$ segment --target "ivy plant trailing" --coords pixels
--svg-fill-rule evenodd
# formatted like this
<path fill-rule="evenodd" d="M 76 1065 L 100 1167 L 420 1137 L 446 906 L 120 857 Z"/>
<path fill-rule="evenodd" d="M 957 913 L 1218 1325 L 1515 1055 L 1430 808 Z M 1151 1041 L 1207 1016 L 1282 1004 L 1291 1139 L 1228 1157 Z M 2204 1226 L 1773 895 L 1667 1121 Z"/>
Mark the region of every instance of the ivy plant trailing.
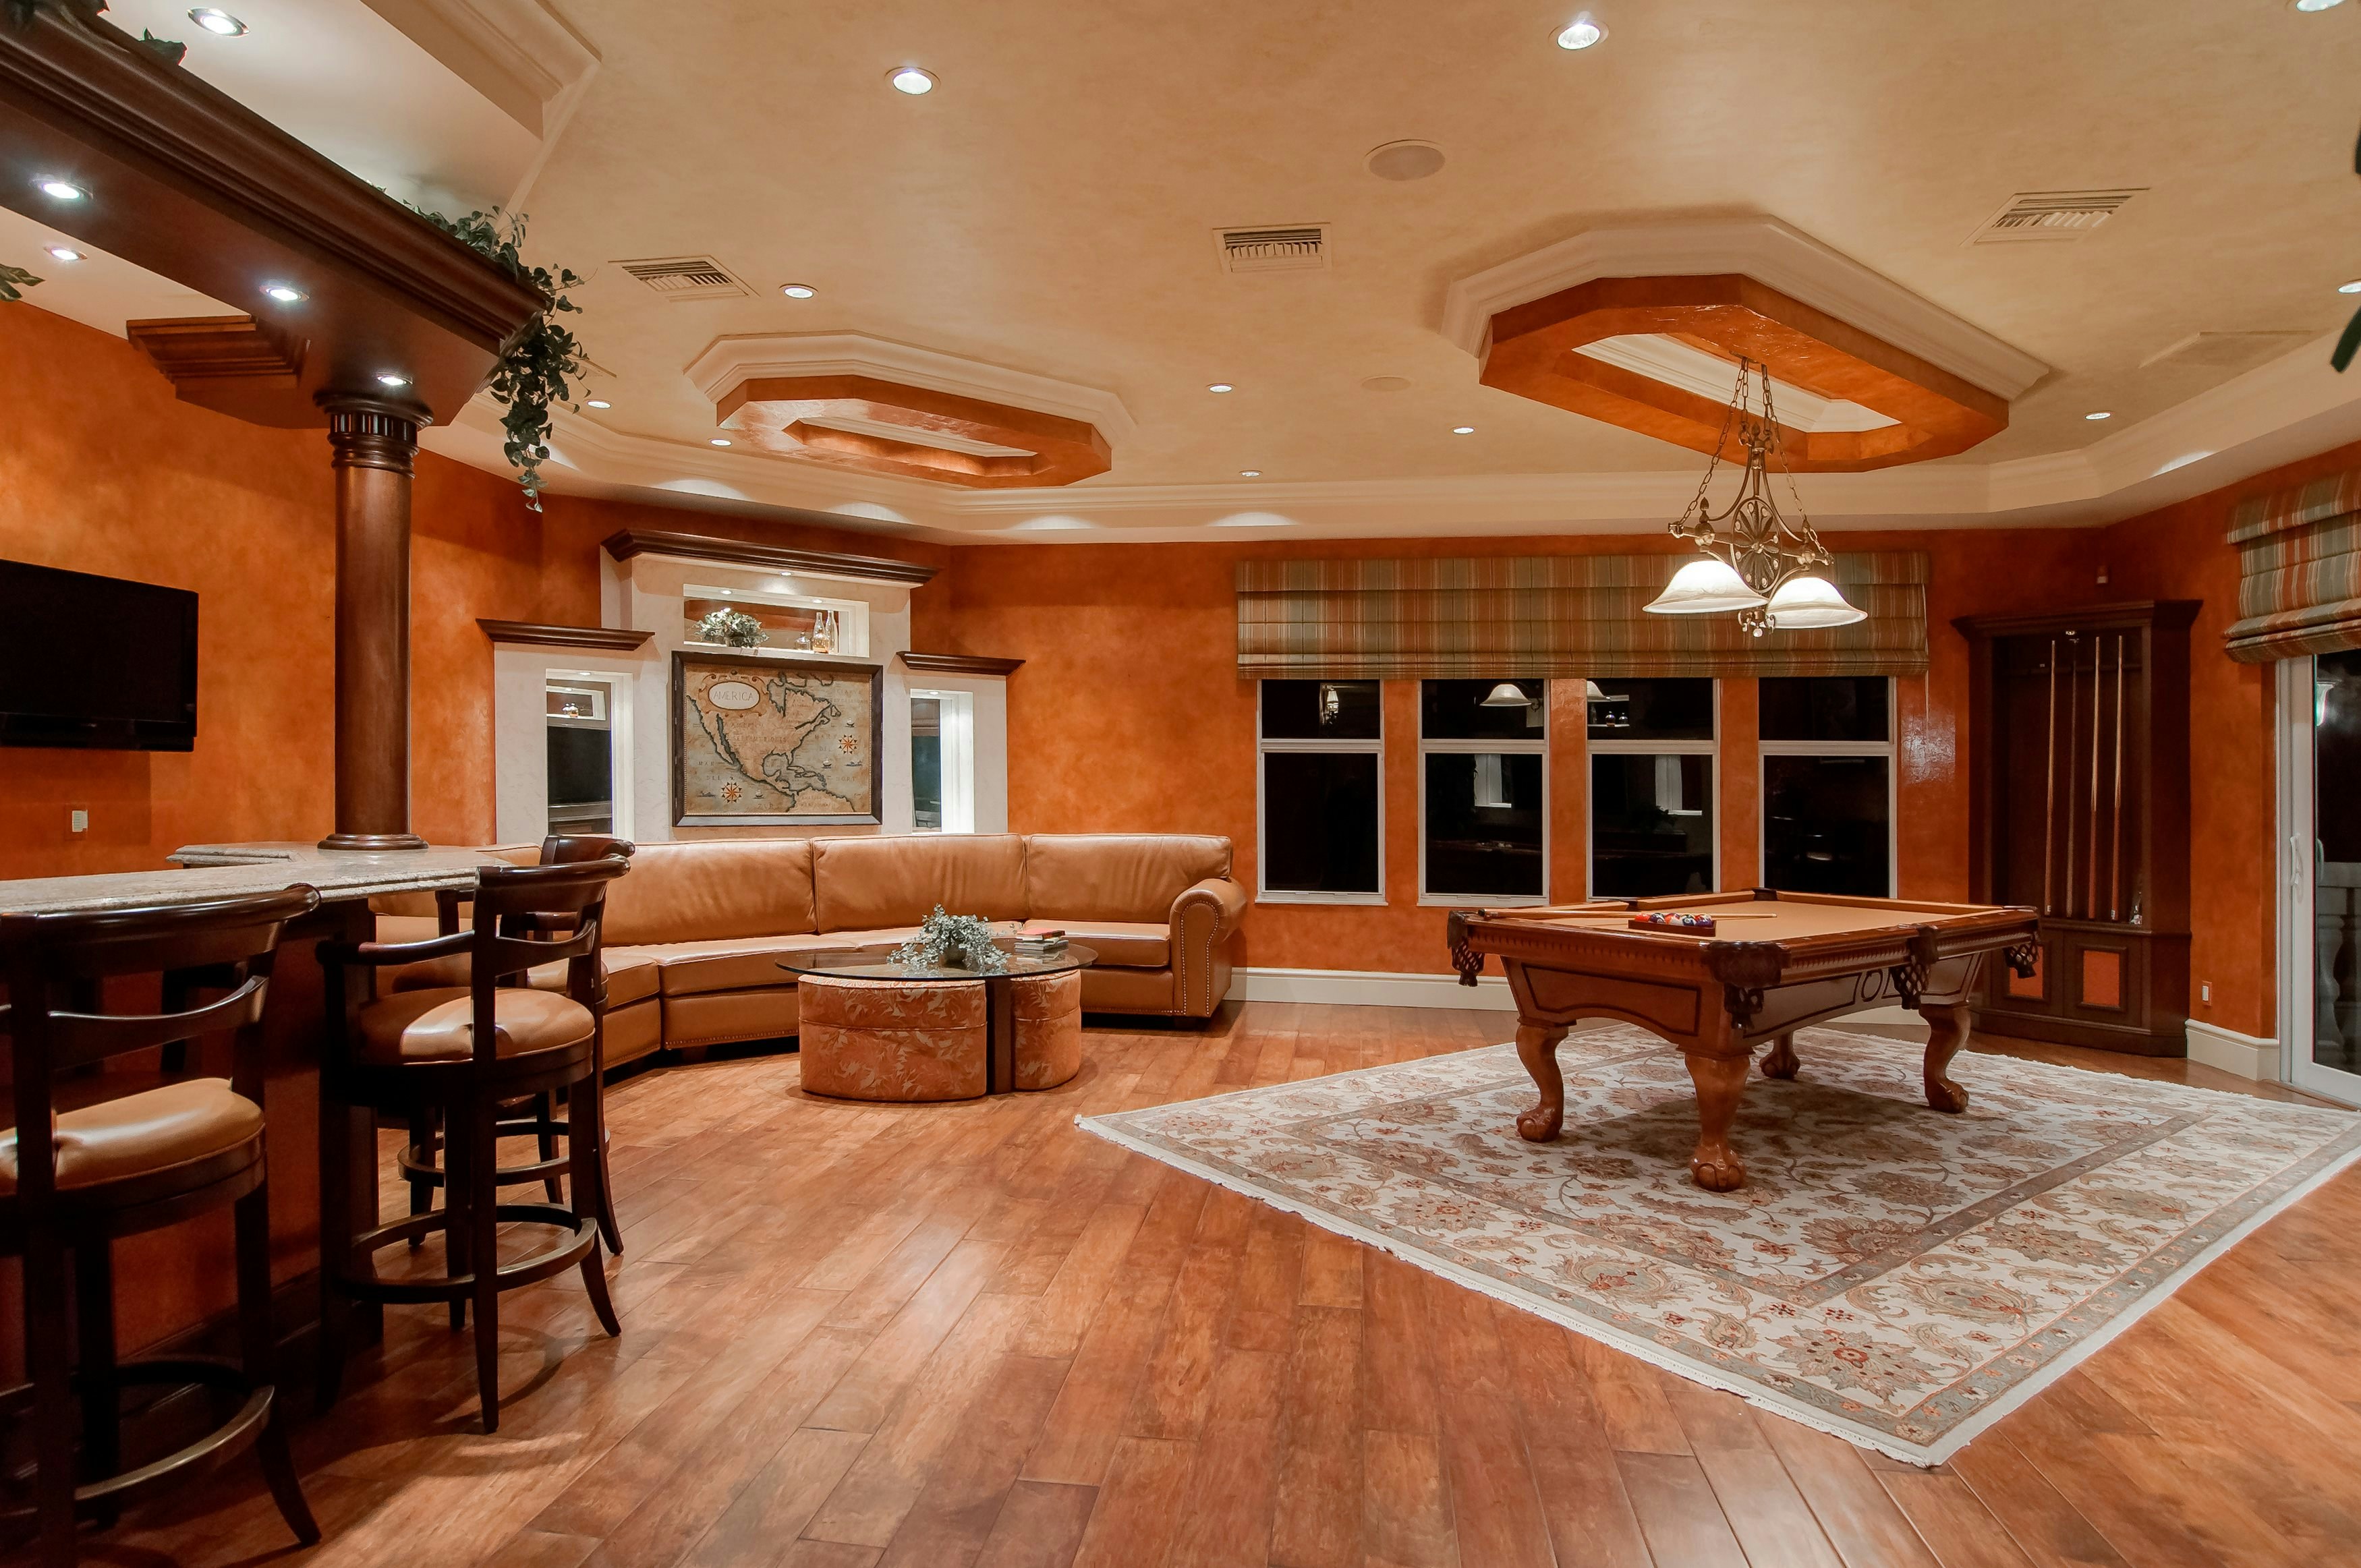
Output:
<path fill-rule="evenodd" d="M 521 214 L 477 211 L 457 221 L 421 208 L 413 211 L 533 289 L 548 302 L 511 340 L 494 368 L 488 389 L 502 407 L 503 455 L 515 469 L 531 510 L 541 510 L 539 465 L 550 455 L 547 442 L 554 407 L 574 408 L 569 379 L 579 379 L 585 368 L 582 347 L 575 334 L 556 318 L 565 313 L 582 313 L 564 292 L 584 281 L 567 269 L 550 269 L 528 264 L 520 254 L 527 220 Z"/>

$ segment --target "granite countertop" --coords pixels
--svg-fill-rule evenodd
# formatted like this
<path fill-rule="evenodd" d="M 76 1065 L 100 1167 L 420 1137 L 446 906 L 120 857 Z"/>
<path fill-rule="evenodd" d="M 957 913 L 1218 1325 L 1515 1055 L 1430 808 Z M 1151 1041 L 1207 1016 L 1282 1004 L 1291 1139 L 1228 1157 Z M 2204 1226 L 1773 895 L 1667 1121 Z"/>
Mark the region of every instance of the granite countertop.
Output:
<path fill-rule="evenodd" d="M 36 914 L 183 904 L 275 891 L 303 883 L 316 888 L 324 901 L 473 886 L 478 868 L 510 863 L 477 849 L 438 847 L 417 850 L 365 853 L 323 850 L 314 845 L 291 842 L 187 846 L 168 857 L 181 868 L 0 882 L 0 914 Z"/>

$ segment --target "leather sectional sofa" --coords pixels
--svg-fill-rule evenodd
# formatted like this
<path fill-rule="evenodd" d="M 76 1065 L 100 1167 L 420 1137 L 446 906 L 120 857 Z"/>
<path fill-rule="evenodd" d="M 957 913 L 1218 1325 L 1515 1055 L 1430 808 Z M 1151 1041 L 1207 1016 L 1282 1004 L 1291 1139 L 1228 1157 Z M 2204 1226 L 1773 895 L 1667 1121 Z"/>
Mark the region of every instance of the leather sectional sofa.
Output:
<path fill-rule="evenodd" d="M 1061 930 L 1099 955 L 1081 977 L 1085 1012 L 1209 1017 L 1228 991 L 1231 939 L 1241 927 L 1249 896 L 1230 876 L 1231 841 L 1224 837 L 1171 835 L 906 836 L 683 840 L 639 845 L 629 874 L 610 885 L 605 933 L 609 1008 L 605 1052 L 611 1066 L 659 1050 L 788 1036 L 798 1033 L 796 977 L 778 967 L 779 957 L 800 948 L 896 946 L 934 909 Z M 378 904 L 381 940 L 413 940 L 432 933 L 432 901 L 388 900 Z M 391 976 L 394 988 L 449 982 L 430 964 Z M 534 973 L 533 983 L 562 984 L 562 977 Z"/>

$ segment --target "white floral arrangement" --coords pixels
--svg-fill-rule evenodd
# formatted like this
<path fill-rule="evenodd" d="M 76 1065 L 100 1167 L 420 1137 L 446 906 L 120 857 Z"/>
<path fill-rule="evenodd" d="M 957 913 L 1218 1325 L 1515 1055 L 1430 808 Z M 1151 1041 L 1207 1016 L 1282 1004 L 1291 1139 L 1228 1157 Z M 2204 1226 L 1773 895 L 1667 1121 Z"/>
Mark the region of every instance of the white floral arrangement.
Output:
<path fill-rule="evenodd" d="M 911 968 L 956 968 L 982 974 L 1003 973 L 1007 969 L 1005 956 L 993 941 L 990 922 L 974 916 L 950 916 L 939 904 L 923 922 L 917 936 L 895 948 L 892 956 L 895 964 Z"/>

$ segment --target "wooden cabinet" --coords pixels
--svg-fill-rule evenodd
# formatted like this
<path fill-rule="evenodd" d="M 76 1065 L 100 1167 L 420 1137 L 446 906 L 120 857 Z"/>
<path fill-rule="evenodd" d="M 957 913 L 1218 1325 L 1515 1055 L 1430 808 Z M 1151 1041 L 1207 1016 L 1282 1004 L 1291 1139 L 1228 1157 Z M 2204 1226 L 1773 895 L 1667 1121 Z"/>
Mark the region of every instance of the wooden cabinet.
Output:
<path fill-rule="evenodd" d="M 2157 601 L 2099 606 L 2048 614 L 1968 618 L 1953 623 L 1971 642 L 1971 695 L 1969 723 L 1971 899 L 2033 907 L 2040 916 L 2041 965 L 2029 980 L 1994 965 L 1979 1004 L 1982 1027 L 1999 1034 L 2147 1055 L 2184 1056 L 2188 996 L 2189 829 L 2188 636 L 2198 601 Z"/>

